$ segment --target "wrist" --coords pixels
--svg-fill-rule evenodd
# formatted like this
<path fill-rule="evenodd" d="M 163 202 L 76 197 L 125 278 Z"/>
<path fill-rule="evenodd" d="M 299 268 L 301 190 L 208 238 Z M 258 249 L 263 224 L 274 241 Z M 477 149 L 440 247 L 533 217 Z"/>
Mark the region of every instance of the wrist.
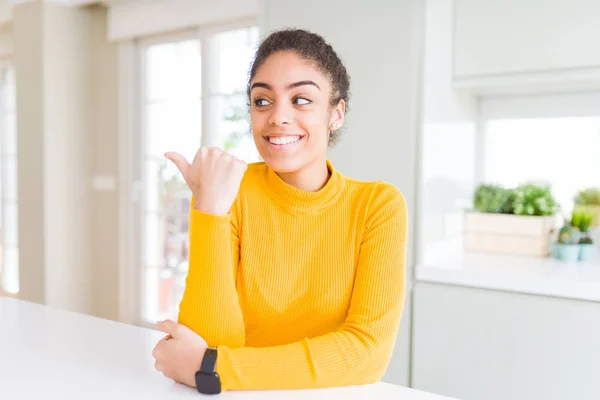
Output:
<path fill-rule="evenodd" d="M 197 391 L 204 394 L 216 394 L 221 393 L 221 379 L 216 371 L 217 349 L 216 347 L 213 348 L 206 348 L 202 357 L 201 365 L 195 376 L 195 382 Z"/>
<path fill-rule="evenodd" d="M 201 204 L 203 203 L 196 200 L 194 203 L 193 208 L 194 210 L 207 214 L 217 216 L 224 216 L 228 214 L 230 210 L 225 210 L 225 209 L 221 207 L 217 207 L 213 205 Z"/>

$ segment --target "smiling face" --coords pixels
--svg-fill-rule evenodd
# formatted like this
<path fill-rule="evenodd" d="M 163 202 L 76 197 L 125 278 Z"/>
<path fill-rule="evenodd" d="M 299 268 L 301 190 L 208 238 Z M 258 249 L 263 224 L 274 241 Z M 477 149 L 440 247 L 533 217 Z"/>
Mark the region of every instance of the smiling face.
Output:
<path fill-rule="evenodd" d="M 292 51 L 280 51 L 269 56 L 256 72 L 250 84 L 251 123 L 253 136 L 257 149 L 268 166 L 278 173 L 293 173 L 316 166 L 325 164 L 327 153 L 330 130 L 340 128 L 343 121 L 345 104 L 342 99 L 334 108 L 330 104 L 332 89 L 329 79 L 313 63 L 302 58 Z"/>

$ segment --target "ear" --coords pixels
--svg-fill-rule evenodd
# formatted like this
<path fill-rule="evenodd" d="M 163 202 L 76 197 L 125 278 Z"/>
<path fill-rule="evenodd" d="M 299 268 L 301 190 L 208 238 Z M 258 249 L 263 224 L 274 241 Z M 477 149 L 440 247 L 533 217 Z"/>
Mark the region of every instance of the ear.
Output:
<path fill-rule="evenodd" d="M 344 122 L 345 112 L 345 100 L 341 99 L 336 106 L 332 109 L 329 122 L 329 131 L 334 131 L 342 127 Z"/>

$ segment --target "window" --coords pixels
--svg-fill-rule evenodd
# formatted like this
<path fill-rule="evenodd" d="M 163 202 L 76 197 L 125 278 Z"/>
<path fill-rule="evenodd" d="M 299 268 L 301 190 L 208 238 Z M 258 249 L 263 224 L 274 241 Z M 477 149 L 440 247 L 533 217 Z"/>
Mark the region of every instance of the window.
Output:
<path fill-rule="evenodd" d="M 217 146 L 248 162 L 259 161 L 259 157 L 250 134 L 246 87 L 247 74 L 258 40 L 258 30 L 252 26 L 217 32 L 200 32 L 177 38 L 141 43 L 142 94 L 141 99 L 141 136 L 139 140 L 139 151 L 142 188 L 140 241 L 141 247 L 139 260 L 142 267 L 141 302 L 140 312 L 143 323 L 151 323 L 164 318 L 176 318 L 187 275 L 189 247 L 188 238 L 188 221 L 191 194 L 179 172 L 163 155 L 167 151 L 177 151 L 190 161 L 200 146 Z"/>
<path fill-rule="evenodd" d="M 494 182 L 511 188 L 523 182 L 531 181 L 551 184 L 554 195 L 566 214 L 573 208 L 573 198 L 580 188 L 600 186 L 600 93 L 576 95 L 534 96 L 524 98 L 483 100 L 481 105 L 482 119 L 482 145 L 483 153 L 480 179 L 485 182 Z"/>
<path fill-rule="evenodd" d="M 463 120 L 427 120 L 423 127 L 420 160 L 420 210 L 418 223 L 417 264 L 430 266 L 455 264 L 462 265 L 463 252 L 464 210 L 472 207 L 474 190 L 478 183 L 496 183 L 510 188 L 526 182 L 537 182 L 551 185 L 553 194 L 562 208 L 556 222 L 561 225 L 563 215 L 568 217 L 573 207 L 574 197 L 579 189 L 589 187 L 600 187 L 600 93 L 589 92 L 513 97 L 478 98 L 475 111 Z"/>
<path fill-rule="evenodd" d="M 17 220 L 18 216 L 17 187 L 17 169 L 16 99 L 15 73 L 11 65 L 5 63 L 0 65 L 0 197 L 1 205 L 0 220 L 2 237 L 0 243 L 1 260 L 0 267 L 0 292 L 15 294 L 19 292 L 18 236 L 18 227 Z"/>
<path fill-rule="evenodd" d="M 217 137 L 210 141 L 246 162 L 260 161 L 260 157 L 257 152 L 252 137 L 249 133 L 249 123 L 248 102 L 246 88 L 249 68 L 255 49 L 258 44 L 258 29 L 247 29 L 223 32 L 209 37 L 207 41 L 209 65 L 206 94 L 208 98 L 209 118 L 208 130 L 219 133 Z"/>
<path fill-rule="evenodd" d="M 484 126 L 485 137 L 484 180 L 488 182 L 496 182 L 508 187 L 514 187 L 525 181 L 535 181 L 548 183 L 552 185 L 553 194 L 565 211 L 573 208 L 573 198 L 580 188 L 600 186 L 600 117 L 543 118 L 527 119 L 498 119 L 488 120 Z"/>

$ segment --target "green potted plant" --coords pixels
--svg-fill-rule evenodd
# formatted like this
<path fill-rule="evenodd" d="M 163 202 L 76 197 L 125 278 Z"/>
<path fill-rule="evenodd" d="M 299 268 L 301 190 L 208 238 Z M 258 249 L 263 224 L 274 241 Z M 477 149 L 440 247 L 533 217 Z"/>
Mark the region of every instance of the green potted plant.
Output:
<path fill-rule="evenodd" d="M 499 185 L 491 184 L 480 184 L 476 189 L 474 195 L 474 209 L 483 213 L 505 213 L 509 214 L 512 213 L 512 202 L 514 198 L 514 191 L 511 189 L 505 188 Z"/>
<path fill-rule="evenodd" d="M 530 184 L 523 184 L 516 188 L 513 202 L 514 214 L 518 215 L 541 216 L 550 216 L 555 214 L 557 207 L 557 203 L 553 196 L 549 185 Z"/>
<path fill-rule="evenodd" d="M 579 260 L 580 250 L 578 242 L 579 239 L 578 230 L 573 226 L 571 221 L 565 220 L 565 223 L 559 232 L 558 238 L 558 242 L 554 245 L 554 249 L 553 253 L 555 258 L 561 261 L 568 262 L 575 262 Z"/>
<path fill-rule="evenodd" d="M 575 203 L 575 208 L 584 210 L 594 214 L 594 216 L 591 225 L 593 227 L 600 227 L 600 188 L 592 188 L 580 189 L 574 199 Z"/>
<path fill-rule="evenodd" d="M 555 230 L 555 220 L 554 215 L 557 209 L 557 204 L 552 194 L 550 186 L 529 183 L 521 185 L 514 189 L 491 184 L 482 184 L 476 187 L 473 198 L 473 209 L 465 212 L 464 231 L 464 243 L 466 251 L 479 252 L 493 252 L 544 257 L 550 253 L 550 246 L 552 234 Z"/>
<path fill-rule="evenodd" d="M 575 208 L 572 213 L 571 223 L 573 228 L 577 230 L 578 234 L 577 242 L 579 246 L 579 257 L 580 261 L 588 261 L 594 256 L 595 250 L 593 241 L 589 234 L 589 229 L 595 216 L 595 212 Z"/>

